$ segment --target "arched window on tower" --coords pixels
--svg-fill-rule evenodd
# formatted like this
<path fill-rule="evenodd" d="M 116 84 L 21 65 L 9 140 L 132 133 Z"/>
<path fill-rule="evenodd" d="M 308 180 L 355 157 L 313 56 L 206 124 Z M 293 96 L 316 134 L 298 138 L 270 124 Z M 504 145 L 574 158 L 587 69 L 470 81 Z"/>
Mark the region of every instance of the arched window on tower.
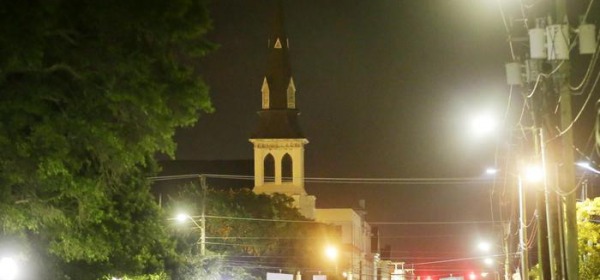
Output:
<path fill-rule="evenodd" d="M 264 181 L 267 182 L 275 182 L 275 161 L 273 155 L 269 154 L 264 158 Z"/>
<path fill-rule="evenodd" d="M 283 157 L 282 160 L 282 181 L 285 182 L 292 182 L 293 180 L 293 163 L 292 159 L 290 155 L 286 153 Z"/>

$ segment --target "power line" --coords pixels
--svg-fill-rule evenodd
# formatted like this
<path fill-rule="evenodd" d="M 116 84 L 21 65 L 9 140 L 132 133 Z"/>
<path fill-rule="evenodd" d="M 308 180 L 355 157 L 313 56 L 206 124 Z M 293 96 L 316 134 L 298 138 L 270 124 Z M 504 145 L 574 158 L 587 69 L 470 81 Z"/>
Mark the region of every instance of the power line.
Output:
<path fill-rule="evenodd" d="M 453 225 L 476 224 L 488 224 L 503 223 L 496 221 L 408 221 L 404 222 L 382 221 L 375 221 L 373 222 L 367 222 L 371 225 Z M 225 216 L 219 216 L 205 215 L 206 218 L 217 219 L 245 220 L 252 221 L 274 222 L 297 223 L 309 223 L 324 224 L 324 222 L 301 220 L 276 219 L 258 218 L 245 217 Z M 200 216 L 189 216 L 193 218 L 197 218 Z"/>
<path fill-rule="evenodd" d="M 499 222 L 497 221 L 446 221 L 424 222 L 426 221 L 418 222 L 392 222 L 386 221 L 388 222 L 368 222 L 369 224 L 374 225 L 454 225 L 475 224 L 494 224 Z"/>
<path fill-rule="evenodd" d="M 397 178 L 383 177 L 374 178 L 360 177 L 345 178 L 341 177 L 304 177 L 304 183 L 311 183 L 344 184 L 380 184 L 413 185 L 422 184 L 433 185 L 454 184 L 476 184 L 491 183 L 494 179 L 479 177 L 433 177 L 429 178 L 425 177 L 395 177 Z M 159 176 L 147 178 L 153 181 L 181 180 L 188 179 L 195 179 L 200 177 L 224 179 L 243 180 L 254 180 L 254 176 L 246 175 L 218 174 L 185 174 L 181 175 Z M 284 179 L 293 179 L 288 177 L 287 177 Z M 265 177 L 268 179 L 271 177 Z"/>
<path fill-rule="evenodd" d="M 474 260 L 483 259 L 486 257 L 500 257 L 505 255 L 503 254 L 496 254 L 498 255 L 479 256 L 473 257 L 459 258 L 451 259 L 436 261 L 419 263 L 409 264 L 412 265 L 417 266 L 433 264 L 445 263 L 456 262 L 467 261 Z M 516 255 L 520 253 L 518 253 L 513 253 L 513 255 Z"/>
<path fill-rule="evenodd" d="M 305 220 L 300 220 L 278 219 L 257 218 L 245 217 L 223 216 L 217 216 L 205 215 L 206 218 L 219 219 L 241 220 L 258 221 L 271 222 L 275 222 L 296 223 L 309 223 L 324 224 L 321 222 Z"/>

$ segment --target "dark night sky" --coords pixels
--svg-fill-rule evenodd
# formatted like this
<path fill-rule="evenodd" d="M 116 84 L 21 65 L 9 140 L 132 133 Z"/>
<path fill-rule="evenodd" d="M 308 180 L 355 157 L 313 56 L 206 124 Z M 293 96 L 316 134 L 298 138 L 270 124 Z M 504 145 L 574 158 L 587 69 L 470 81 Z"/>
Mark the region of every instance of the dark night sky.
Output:
<path fill-rule="evenodd" d="M 466 132 L 465 121 L 469 113 L 488 108 L 501 113 L 506 105 L 509 87 L 505 84 L 504 63 L 510 59 L 506 35 L 496 0 L 300 0 L 285 1 L 286 27 L 291 47 L 291 59 L 302 129 L 310 142 L 306 147 L 306 177 L 398 178 L 417 177 L 477 177 L 493 161 L 494 141 L 473 141 Z M 209 37 L 221 47 L 202 62 L 203 76 L 211 88 L 211 94 L 216 113 L 203 115 L 195 127 L 181 130 L 176 135 L 178 146 L 177 159 L 202 160 L 231 159 L 251 159 L 253 154 L 248 138 L 257 123 L 256 111 L 260 109 L 260 89 L 266 67 L 266 39 L 270 30 L 271 8 L 266 0 L 219 0 L 211 5 L 215 28 Z M 362 198 L 366 199 L 369 221 L 470 221 L 490 220 L 489 185 L 456 186 L 452 185 L 307 185 L 307 192 L 318 195 L 317 204 L 321 207 L 349 207 Z M 472 256 L 475 237 L 490 230 L 488 226 L 413 226 L 382 226 L 383 236 L 406 236 L 402 238 L 382 240 L 394 245 L 392 257 L 416 263 L 434 259 L 409 259 L 416 256 L 440 259 Z M 415 235 L 435 235 L 430 238 L 413 238 Z M 447 251 L 460 251 L 453 255 L 446 255 Z"/>

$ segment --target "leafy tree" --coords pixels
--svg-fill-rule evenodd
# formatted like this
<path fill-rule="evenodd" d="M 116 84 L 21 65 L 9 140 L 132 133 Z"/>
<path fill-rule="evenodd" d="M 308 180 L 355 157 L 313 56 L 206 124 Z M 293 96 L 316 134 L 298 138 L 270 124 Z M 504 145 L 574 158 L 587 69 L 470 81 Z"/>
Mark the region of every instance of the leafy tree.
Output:
<path fill-rule="evenodd" d="M 600 279 L 600 198 L 594 198 L 596 199 L 583 201 L 577 205 L 578 229 L 578 241 L 579 251 L 581 255 L 580 266 L 580 278 L 594 280 Z"/>
<path fill-rule="evenodd" d="M 173 155 L 175 147 L 172 137 L 176 127 L 193 125 L 200 112 L 212 111 L 206 87 L 196 74 L 195 61 L 213 47 L 203 38 L 210 25 L 204 0 L 139 1 L 95 0 L 12 1 L 3 0 L 0 7 L 0 139 L 0 250 L 7 248 L 19 253 L 33 268 L 29 277 L 35 279 L 93 279 L 109 274 L 117 275 L 160 274 L 164 269 L 166 260 L 172 257 L 174 244 L 166 239 L 159 210 L 153 201 L 146 178 L 156 170 L 154 156 L 158 152 Z"/>
<path fill-rule="evenodd" d="M 256 194 L 249 189 L 229 190 L 208 189 L 205 194 L 196 185 L 190 185 L 180 194 L 175 196 L 169 204 L 169 210 L 174 215 L 179 211 L 187 211 L 199 224 L 202 205 L 204 201 L 206 217 L 206 246 L 209 256 L 218 258 L 212 265 L 218 264 L 222 269 L 213 269 L 217 275 L 234 267 L 245 271 L 257 277 L 264 276 L 265 272 L 282 270 L 292 274 L 298 271 L 327 271 L 332 269 L 329 261 L 323 258 L 325 245 L 339 243 L 339 231 L 335 227 L 315 222 L 304 218 L 292 204 L 292 198 L 281 194 L 270 195 Z M 185 228 L 174 222 L 173 228 L 179 228 L 180 245 L 179 249 L 192 256 L 197 255 L 200 234 L 198 227 L 189 222 Z M 204 270 L 211 270 L 210 266 L 205 266 Z M 242 279 L 252 279 L 248 276 Z"/>

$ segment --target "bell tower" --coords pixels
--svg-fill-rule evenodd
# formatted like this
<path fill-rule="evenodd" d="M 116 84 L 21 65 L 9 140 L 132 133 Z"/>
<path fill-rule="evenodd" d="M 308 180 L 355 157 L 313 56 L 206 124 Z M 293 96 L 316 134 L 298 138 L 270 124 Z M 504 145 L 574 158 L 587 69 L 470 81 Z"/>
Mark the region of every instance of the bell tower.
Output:
<path fill-rule="evenodd" d="M 308 142 L 301 131 L 298 121 L 299 112 L 296 105 L 296 87 L 292 76 L 289 55 L 289 41 L 285 33 L 282 0 L 277 0 L 273 21 L 273 30 L 268 42 L 269 49 L 267 70 L 261 88 L 261 108 L 258 112 L 258 125 L 250 140 L 254 147 L 254 192 L 269 194 L 278 193 L 285 194 L 294 198 L 295 205 L 305 217 L 314 219 L 315 197 L 307 195 L 304 186 L 304 147 Z"/>

